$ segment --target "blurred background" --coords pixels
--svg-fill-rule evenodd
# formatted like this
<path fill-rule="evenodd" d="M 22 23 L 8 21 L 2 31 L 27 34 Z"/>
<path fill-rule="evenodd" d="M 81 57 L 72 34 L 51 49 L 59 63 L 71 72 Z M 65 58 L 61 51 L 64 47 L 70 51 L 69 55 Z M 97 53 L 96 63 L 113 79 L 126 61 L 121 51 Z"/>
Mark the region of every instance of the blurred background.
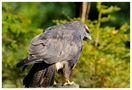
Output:
<path fill-rule="evenodd" d="M 77 20 L 81 20 L 90 28 L 91 34 L 93 41 L 90 43 L 86 43 L 84 40 L 84 46 L 79 60 L 77 64 L 72 73 L 71 80 L 72 80 L 80 85 L 80 87 L 87 88 L 130 88 L 130 2 L 104 2 L 100 3 L 96 2 L 85 3 L 77 2 L 55 2 L 57 3 L 51 2 L 38 2 L 33 3 L 25 2 L 3 2 L 2 5 L 2 88 L 9 87 L 23 87 L 22 82 L 23 79 L 28 72 L 32 65 L 26 69 L 23 73 L 21 68 L 15 68 L 15 64 L 28 55 L 28 47 L 32 38 L 38 34 L 42 33 L 45 28 L 55 25 L 73 21 Z M 56 80 L 60 81 L 60 78 L 56 77 Z M 83 7 L 87 3 L 87 8 Z"/>

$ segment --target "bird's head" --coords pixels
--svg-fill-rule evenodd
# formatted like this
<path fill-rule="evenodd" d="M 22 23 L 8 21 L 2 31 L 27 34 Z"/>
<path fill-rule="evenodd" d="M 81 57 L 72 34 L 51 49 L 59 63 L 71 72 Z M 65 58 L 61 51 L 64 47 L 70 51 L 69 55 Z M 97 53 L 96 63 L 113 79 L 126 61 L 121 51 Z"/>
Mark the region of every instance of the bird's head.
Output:
<path fill-rule="evenodd" d="M 70 23 L 75 29 L 76 27 L 76 31 L 77 30 L 81 33 L 82 37 L 83 40 L 87 40 L 88 41 L 92 40 L 90 33 L 90 31 L 88 27 L 86 27 L 88 26 L 83 23 L 79 21 L 74 21 Z"/>
<path fill-rule="evenodd" d="M 83 35 L 83 39 L 88 41 L 91 40 L 92 40 L 90 33 L 90 32 L 89 28 L 85 25 L 84 24 Z"/>

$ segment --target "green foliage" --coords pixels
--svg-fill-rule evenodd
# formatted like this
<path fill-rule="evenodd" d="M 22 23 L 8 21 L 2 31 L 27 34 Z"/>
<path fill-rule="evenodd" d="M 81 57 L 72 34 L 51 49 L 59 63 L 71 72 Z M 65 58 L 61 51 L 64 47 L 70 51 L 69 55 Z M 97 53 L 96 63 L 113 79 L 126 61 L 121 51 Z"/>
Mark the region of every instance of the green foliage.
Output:
<path fill-rule="evenodd" d="M 82 86 L 97 87 L 130 87 L 130 75 L 129 77 L 130 71 L 130 49 L 129 45 L 125 45 L 128 43 L 130 44 L 130 36 L 129 32 L 130 32 L 129 22 L 124 23 L 120 28 L 116 29 L 116 27 L 108 27 L 110 26 L 101 27 L 102 24 L 106 22 L 111 20 L 113 17 L 112 18 L 108 15 L 107 14 L 120 10 L 120 8 L 115 6 L 116 7 L 112 6 L 108 7 L 108 8 L 100 3 L 99 4 L 98 2 L 97 7 L 99 13 L 98 20 L 92 21 L 89 20 L 85 22 L 89 27 L 90 28 L 93 39 L 93 44 L 88 44 L 88 46 L 85 42 L 83 51 L 79 64 L 81 64 L 82 63 L 81 60 L 85 62 L 83 64 L 84 68 L 83 69 L 86 67 L 88 67 L 87 71 L 84 71 L 81 73 L 85 72 L 83 76 L 85 81 L 80 83 Z M 77 69 L 77 71 L 79 67 L 78 65 Z M 86 66 L 84 66 L 84 64 L 86 64 Z M 84 83 L 87 82 L 89 83 Z"/>
<path fill-rule="evenodd" d="M 90 28 L 91 34 L 93 40 L 92 41 L 88 43 L 84 40 L 84 45 L 82 53 L 78 62 L 76 66 L 73 71 L 73 73 L 71 77 L 71 79 L 77 83 L 82 87 L 88 87 L 92 88 L 101 87 L 126 88 L 130 87 L 130 24 L 129 26 L 130 20 L 128 23 L 127 21 L 118 27 L 115 26 L 111 27 L 108 23 L 112 21 L 117 21 L 119 18 L 112 15 L 112 14 L 121 10 L 123 8 L 120 8 L 116 6 L 107 6 L 101 3 L 97 3 L 96 8 L 97 6 L 98 14 L 98 19 L 93 21 L 89 20 L 85 21 L 86 25 Z M 70 6 L 67 2 L 65 5 L 62 3 L 57 3 L 56 5 L 52 3 L 2 3 L 2 55 L 3 53 L 2 62 L 2 77 L 3 87 L 23 87 L 22 84 L 22 80 L 27 73 L 30 68 L 30 67 L 23 72 L 21 72 L 21 70 L 16 68 L 15 65 L 18 61 L 22 59 L 28 54 L 27 49 L 28 51 L 28 46 L 32 38 L 38 34 L 42 32 L 41 26 L 40 24 L 46 23 L 47 25 L 45 26 L 53 25 L 53 23 L 59 24 L 73 21 L 78 20 L 80 20 L 80 18 L 69 18 L 73 16 L 73 15 L 69 14 L 73 12 L 68 9 L 64 9 L 63 12 L 59 12 L 59 10 L 53 12 L 53 8 L 56 8 L 61 7 L 66 8 Z M 52 24 L 50 22 L 47 22 L 47 18 L 48 19 L 53 20 Z M 47 17 L 50 15 L 53 15 L 51 19 L 51 17 Z M 69 12 L 66 15 L 65 12 Z M 66 19 L 64 19 L 63 21 L 64 15 Z M 42 8 L 40 9 L 38 11 L 38 8 Z M 53 19 L 54 16 L 54 20 Z"/>
<path fill-rule="evenodd" d="M 28 26 L 31 24 L 31 20 L 26 17 L 22 15 L 19 15 L 11 11 L 13 8 L 6 3 L 3 3 L 3 8 L 2 6 L 3 11 L 2 16 L 2 43 L 2 51 L 3 55 L 2 66 L 3 80 L 3 86 L 7 87 L 9 86 L 4 85 L 5 84 L 14 84 L 18 87 L 22 85 L 19 83 L 22 78 L 24 74 L 25 73 L 20 74 L 20 71 L 16 69 L 15 65 L 18 61 L 19 60 L 23 58 L 27 55 L 27 47 L 32 37 L 41 32 L 43 32 L 39 29 L 33 30 Z M 14 85 L 13 86 L 14 88 Z"/>

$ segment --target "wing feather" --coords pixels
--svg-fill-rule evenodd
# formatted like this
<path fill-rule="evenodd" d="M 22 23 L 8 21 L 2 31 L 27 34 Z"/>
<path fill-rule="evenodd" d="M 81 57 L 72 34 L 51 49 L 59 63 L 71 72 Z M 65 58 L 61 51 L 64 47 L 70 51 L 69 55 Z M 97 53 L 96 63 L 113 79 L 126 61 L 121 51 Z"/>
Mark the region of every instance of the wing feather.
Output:
<path fill-rule="evenodd" d="M 70 60 L 76 56 L 76 55 L 80 50 L 82 46 L 81 39 L 82 38 L 78 35 L 77 34 L 74 29 L 72 30 L 71 28 L 70 30 L 65 27 L 66 28 L 62 27 L 63 28 L 58 27 L 60 28 L 53 28 L 49 30 L 47 30 L 43 33 L 35 37 L 32 41 L 29 48 L 30 59 L 28 60 L 31 60 L 35 58 L 37 58 L 37 60 L 39 60 L 38 58 L 42 58 L 46 63 L 51 64 L 62 61 L 66 60 Z"/>

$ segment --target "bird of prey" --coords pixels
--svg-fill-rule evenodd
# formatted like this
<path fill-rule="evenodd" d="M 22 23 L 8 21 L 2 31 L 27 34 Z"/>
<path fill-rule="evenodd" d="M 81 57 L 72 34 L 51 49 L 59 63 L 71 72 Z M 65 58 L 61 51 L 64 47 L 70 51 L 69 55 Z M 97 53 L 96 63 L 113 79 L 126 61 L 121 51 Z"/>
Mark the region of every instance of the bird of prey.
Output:
<path fill-rule="evenodd" d="M 74 82 L 70 82 L 69 78 L 73 68 L 77 62 L 78 59 L 81 53 L 83 45 L 82 44 L 84 39 L 88 40 L 87 41 L 91 40 L 90 31 L 88 27 L 86 25 L 79 21 L 74 21 L 68 23 L 52 26 L 46 29 L 45 32 L 42 33 L 33 38 L 29 47 L 29 54 L 24 60 L 20 61 L 17 65 L 17 67 L 24 66 L 26 66 L 30 64 L 33 64 L 33 66 L 26 77 L 24 78 L 23 83 L 25 86 L 26 87 L 47 87 L 52 86 L 54 82 L 55 70 L 59 71 L 60 69 L 63 73 L 63 75 L 65 79 L 65 81 L 64 85 L 71 84 Z"/>

